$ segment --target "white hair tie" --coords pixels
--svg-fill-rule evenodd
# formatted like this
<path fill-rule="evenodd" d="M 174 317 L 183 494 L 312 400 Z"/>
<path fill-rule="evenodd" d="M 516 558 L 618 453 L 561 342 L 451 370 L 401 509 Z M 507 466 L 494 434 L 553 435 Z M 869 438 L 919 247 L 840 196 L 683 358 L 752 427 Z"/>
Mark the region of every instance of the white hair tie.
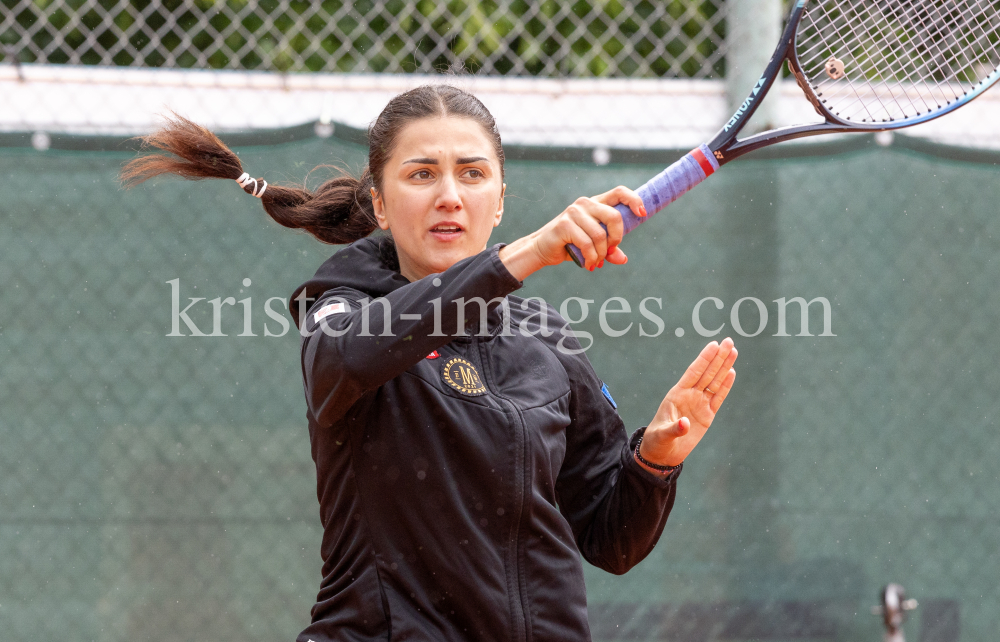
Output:
<path fill-rule="evenodd" d="M 267 181 L 262 179 L 262 184 L 258 192 L 258 188 L 257 180 L 253 178 L 245 171 L 236 181 L 242 188 L 244 188 L 252 183 L 253 187 L 251 194 L 257 198 L 261 198 L 267 187 Z"/>

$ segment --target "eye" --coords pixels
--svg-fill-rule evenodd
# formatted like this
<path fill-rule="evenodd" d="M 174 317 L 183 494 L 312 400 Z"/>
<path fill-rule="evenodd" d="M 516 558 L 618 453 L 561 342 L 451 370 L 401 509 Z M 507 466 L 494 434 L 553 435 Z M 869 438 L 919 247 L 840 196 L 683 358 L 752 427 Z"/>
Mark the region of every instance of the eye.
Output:
<path fill-rule="evenodd" d="M 467 170 L 466 175 L 470 178 L 476 179 L 483 178 L 485 175 L 481 170 L 474 168 Z"/>
<path fill-rule="evenodd" d="M 427 180 L 433 177 L 427 169 L 418 170 L 418 171 L 411 175 L 411 177 L 420 180 Z"/>

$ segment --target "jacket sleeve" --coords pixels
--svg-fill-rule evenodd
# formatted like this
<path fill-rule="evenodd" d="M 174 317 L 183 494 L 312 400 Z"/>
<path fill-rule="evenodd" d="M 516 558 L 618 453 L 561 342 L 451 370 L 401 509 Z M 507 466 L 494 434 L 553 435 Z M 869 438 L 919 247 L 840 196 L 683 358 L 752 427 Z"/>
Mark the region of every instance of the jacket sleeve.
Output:
<path fill-rule="evenodd" d="M 301 358 L 306 399 L 309 410 L 320 426 L 332 425 L 367 391 L 377 388 L 407 370 L 436 349 L 450 342 L 458 333 L 458 307 L 453 301 L 480 297 L 487 302 L 498 299 L 488 307 L 493 308 L 509 293 L 522 285 L 506 268 L 498 256 L 500 244 L 459 262 L 445 271 L 405 285 L 374 301 L 358 290 L 342 287 L 327 291 L 311 305 L 301 332 Z M 479 331 L 479 306 L 470 304 L 466 324 L 469 333 Z M 343 305 L 342 312 L 317 319 L 317 312 L 330 303 Z"/>
<path fill-rule="evenodd" d="M 557 482 L 558 507 L 571 525 L 580 553 L 591 564 L 614 574 L 623 574 L 645 558 L 658 541 L 674 502 L 680 467 L 664 477 L 655 475 L 638 464 L 632 453 L 645 428 L 638 429 L 629 439 L 622 421 L 611 403 L 602 392 L 602 383 L 583 353 L 576 355 L 560 355 L 571 379 L 570 424 L 566 429 L 567 441 L 566 454 Z"/>

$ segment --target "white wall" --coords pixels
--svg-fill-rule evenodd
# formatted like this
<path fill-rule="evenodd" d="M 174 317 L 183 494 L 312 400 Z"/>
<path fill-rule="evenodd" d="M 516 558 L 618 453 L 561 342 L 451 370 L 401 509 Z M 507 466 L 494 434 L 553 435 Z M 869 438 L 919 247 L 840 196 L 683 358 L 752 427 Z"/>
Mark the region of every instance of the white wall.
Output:
<path fill-rule="evenodd" d="M 320 119 L 365 128 L 393 95 L 427 81 L 453 83 L 474 92 L 495 115 L 506 143 L 615 148 L 685 149 L 709 140 L 728 118 L 726 88 L 720 80 L 596 79 L 562 80 L 500 77 L 326 74 L 276 74 L 251 72 L 163 70 L 52 65 L 0 66 L 0 131 L 35 131 L 89 134 L 140 134 L 156 125 L 158 115 L 172 110 L 218 131 L 287 127 Z M 960 111 L 906 132 L 942 142 L 975 147 L 1000 148 L 1000 90 L 994 88 Z M 786 82 L 772 101 L 778 126 L 819 120 L 794 83 Z"/>

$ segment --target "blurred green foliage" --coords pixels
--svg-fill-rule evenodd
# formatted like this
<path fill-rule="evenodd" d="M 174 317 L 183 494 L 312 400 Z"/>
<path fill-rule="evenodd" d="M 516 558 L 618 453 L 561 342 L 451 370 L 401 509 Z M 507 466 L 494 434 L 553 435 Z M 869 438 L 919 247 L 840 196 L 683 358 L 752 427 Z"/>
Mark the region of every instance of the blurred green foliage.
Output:
<path fill-rule="evenodd" d="M 460 67 L 485 74 L 563 77 L 721 77 L 724 73 L 721 45 L 725 38 L 724 0 L 590 0 L 529 2 L 525 0 L 416 0 L 363 0 L 358 2 L 277 0 L 158 0 L 0 0 L 0 59 L 43 63 L 285 71 L 394 72 L 431 72 Z"/>

